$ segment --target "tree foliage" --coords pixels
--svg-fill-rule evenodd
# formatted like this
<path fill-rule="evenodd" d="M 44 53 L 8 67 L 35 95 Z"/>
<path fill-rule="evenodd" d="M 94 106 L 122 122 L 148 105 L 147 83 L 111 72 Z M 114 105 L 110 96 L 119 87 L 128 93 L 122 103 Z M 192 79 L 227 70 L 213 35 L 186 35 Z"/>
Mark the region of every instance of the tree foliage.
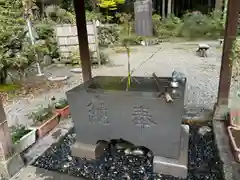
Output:
<path fill-rule="evenodd" d="M 100 0 L 98 4 L 97 5 L 101 8 L 107 8 L 105 9 L 113 10 L 117 9 L 117 6 L 120 5 L 121 5 L 125 3 L 125 0 Z"/>
<path fill-rule="evenodd" d="M 23 16 L 23 11 L 22 2 L 19 0 L 5 0 L 0 3 L 0 82 L 1 84 L 5 83 L 7 76 L 7 70 L 12 67 L 19 67 L 26 63 L 27 62 L 27 58 L 25 52 L 21 53 L 20 52 L 21 49 L 23 49 L 24 44 L 22 40 L 25 36 L 24 27 L 25 22 Z"/>

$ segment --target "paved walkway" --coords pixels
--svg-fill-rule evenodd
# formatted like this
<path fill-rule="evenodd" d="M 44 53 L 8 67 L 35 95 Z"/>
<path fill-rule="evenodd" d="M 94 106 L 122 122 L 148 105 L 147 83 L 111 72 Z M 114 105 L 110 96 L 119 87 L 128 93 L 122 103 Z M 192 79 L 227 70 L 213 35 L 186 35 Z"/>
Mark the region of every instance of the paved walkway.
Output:
<path fill-rule="evenodd" d="M 154 46 L 144 47 L 140 46 L 131 48 L 135 50 L 131 54 L 131 69 L 137 68 L 133 75 L 147 76 L 151 76 L 154 71 L 159 76 L 171 76 L 172 71 L 175 69 L 185 73 L 188 79 L 188 87 L 186 93 L 186 98 L 185 103 L 188 109 L 197 107 L 201 111 L 204 109 L 212 109 L 216 99 L 218 86 L 218 82 L 221 58 L 221 51 L 218 47 L 220 46 L 217 41 L 207 42 L 211 47 L 207 58 L 201 58 L 196 55 L 196 50 L 199 42 L 175 43 L 164 43 L 158 46 Z M 38 96 L 19 100 L 5 106 L 6 113 L 8 118 L 8 122 L 10 126 L 16 124 L 23 124 L 27 125 L 32 123 L 32 120 L 28 120 L 28 114 L 38 107 L 40 105 L 47 105 L 51 97 L 54 96 L 58 98 L 64 97 L 66 91 L 79 84 L 82 83 L 82 78 L 81 74 L 74 74 L 69 71 L 70 67 L 52 67 L 45 70 L 45 74 L 48 76 L 52 75 L 69 75 L 70 78 L 65 86 L 61 89 L 49 91 L 49 92 Z M 127 74 L 127 57 L 125 53 L 120 53 L 116 54 L 113 50 L 107 48 L 106 52 L 109 56 L 111 60 L 110 64 L 97 69 L 93 69 L 93 76 L 98 75 L 110 75 L 115 76 L 119 75 L 124 76 Z M 158 50 L 160 51 L 153 56 L 153 57 L 141 66 L 139 67 L 140 64 Z"/>

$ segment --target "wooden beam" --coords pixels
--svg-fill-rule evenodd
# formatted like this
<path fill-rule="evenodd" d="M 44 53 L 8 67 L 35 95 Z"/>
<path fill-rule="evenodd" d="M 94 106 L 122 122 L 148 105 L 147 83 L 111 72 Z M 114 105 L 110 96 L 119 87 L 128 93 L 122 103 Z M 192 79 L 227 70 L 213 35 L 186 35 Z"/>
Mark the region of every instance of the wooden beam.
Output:
<path fill-rule="evenodd" d="M 220 75 L 219 85 L 218 94 L 218 104 L 228 104 L 228 100 L 231 82 L 232 72 L 231 62 L 230 58 L 232 50 L 232 46 L 235 39 L 236 39 L 238 22 L 238 16 L 240 9 L 240 1 L 229 0 L 228 3 L 228 8 L 226 22 L 225 33 L 223 50 L 222 57 Z"/>
<path fill-rule="evenodd" d="M 92 78 L 91 65 L 90 55 L 89 51 L 88 40 L 87 28 L 85 11 L 84 0 L 73 0 L 74 7 L 76 16 L 76 23 L 78 35 L 79 47 L 81 62 L 83 77 L 84 83 Z"/>
<path fill-rule="evenodd" d="M 232 70 L 231 61 L 230 59 L 232 51 L 233 43 L 236 38 L 237 32 L 238 19 L 240 10 L 240 1 L 238 0 L 229 0 L 228 3 L 228 8 L 227 12 L 226 23 L 224 41 L 221 65 L 219 83 L 217 102 L 215 106 L 214 113 L 214 119 L 219 120 L 226 120 L 225 115 L 229 112 L 228 107 L 230 89 L 232 76 Z"/>

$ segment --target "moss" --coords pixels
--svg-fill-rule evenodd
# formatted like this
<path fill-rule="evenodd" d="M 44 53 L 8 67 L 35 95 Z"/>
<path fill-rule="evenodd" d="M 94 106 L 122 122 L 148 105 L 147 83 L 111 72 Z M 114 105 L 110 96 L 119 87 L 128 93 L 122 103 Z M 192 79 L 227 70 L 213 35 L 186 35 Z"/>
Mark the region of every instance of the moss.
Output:
<path fill-rule="evenodd" d="M 14 91 L 20 88 L 20 85 L 14 84 L 6 84 L 2 85 L 1 83 L 0 88 L 0 92 L 9 92 Z"/>

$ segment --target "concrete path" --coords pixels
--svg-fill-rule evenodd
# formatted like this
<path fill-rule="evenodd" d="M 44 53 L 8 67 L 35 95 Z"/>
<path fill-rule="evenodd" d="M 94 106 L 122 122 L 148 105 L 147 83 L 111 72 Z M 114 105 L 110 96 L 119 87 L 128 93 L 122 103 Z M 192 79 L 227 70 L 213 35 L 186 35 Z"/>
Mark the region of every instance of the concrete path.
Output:
<path fill-rule="evenodd" d="M 188 80 L 188 87 L 186 93 L 186 97 L 185 104 L 188 109 L 196 109 L 196 107 L 201 111 L 205 109 L 212 109 L 217 97 L 218 83 L 221 60 L 221 50 L 219 47 L 219 42 L 215 41 L 208 42 L 204 42 L 211 46 L 207 58 L 203 58 L 196 56 L 196 51 L 199 43 L 204 43 L 202 42 L 166 43 L 156 46 L 142 47 L 144 46 L 132 47 L 133 51 L 131 54 L 131 69 L 137 68 L 133 75 L 147 76 L 151 76 L 154 71 L 159 76 L 171 76 L 171 74 L 174 69 L 186 73 Z M 50 92 L 34 97 L 21 99 L 5 106 L 6 113 L 8 118 L 8 122 L 10 126 L 16 124 L 23 124 L 28 125 L 32 123 L 32 120 L 29 120 L 27 115 L 40 105 L 47 105 L 51 97 L 54 96 L 57 98 L 64 97 L 66 91 L 79 84 L 82 83 L 82 74 L 75 74 L 70 72 L 70 67 L 52 67 L 45 70 L 45 74 L 48 76 L 55 75 L 69 75 L 70 78 L 62 89 L 49 91 Z M 110 49 L 106 49 L 105 51 L 109 56 L 111 62 L 110 64 L 93 70 L 93 76 L 100 75 L 108 75 L 115 76 L 119 75 L 123 76 L 127 75 L 127 57 L 125 53 L 116 53 Z M 141 66 L 139 68 L 139 65 L 153 54 L 153 53 L 159 50 L 153 57 Z"/>

